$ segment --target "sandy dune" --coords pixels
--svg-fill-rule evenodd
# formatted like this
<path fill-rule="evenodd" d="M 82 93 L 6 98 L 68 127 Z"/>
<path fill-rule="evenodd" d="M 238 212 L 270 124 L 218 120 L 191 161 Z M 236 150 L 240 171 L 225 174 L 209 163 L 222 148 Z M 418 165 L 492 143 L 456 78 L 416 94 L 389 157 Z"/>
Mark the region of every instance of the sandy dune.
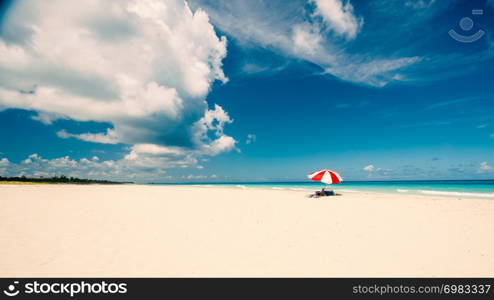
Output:
<path fill-rule="evenodd" d="M 494 200 L 444 198 L 424 196 L 348 193 L 340 197 L 313 199 L 305 198 L 306 192 L 294 191 L 205 187 L 155 186 L 126 185 L 122 186 L 18 185 L 0 185 L 0 276 L 36 277 L 41 276 L 92 276 L 111 277 L 146 276 L 355 276 L 363 277 L 384 276 L 494 276 Z"/>

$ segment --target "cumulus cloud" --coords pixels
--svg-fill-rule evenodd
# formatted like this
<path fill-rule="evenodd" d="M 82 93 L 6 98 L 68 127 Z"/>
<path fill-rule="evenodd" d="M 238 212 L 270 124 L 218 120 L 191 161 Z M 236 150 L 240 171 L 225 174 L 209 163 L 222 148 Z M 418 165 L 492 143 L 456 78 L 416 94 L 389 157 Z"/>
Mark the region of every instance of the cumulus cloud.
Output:
<path fill-rule="evenodd" d="M 373 165 L 370 165 L 363 167 L 363 170 L 368 172 L 372 172 L 376 170 L 376 167 Z"/>
<path fill-rule="evenodd" d="M 10 164 L 9 160 L 7 158 L 3 158 L 1 159 L 0 160 L 0 176 L 4 174 L 5 172 L 6 174 L 7 168 Z"/>
<path fill-rule="evenodd" d="M 412 166 L 403 166 L 395 169 L 387 168 L 376 167 L 375 165 L 371 164 L 362 168 L 363 171 L 367 173 L 367 178 L 372 179 L 385 179 L 394 176 L 397 178 L 401 178 L 411 176 L 409 175 L 416 176 L 419 174 L 418 170 Z"/>
<path fill-rule="evenodd" d="M 9 160 L 7 158 L 3 158 L 1 159 L 0 160 L 0 167 L 4 167 L 9 165 Z"/>
<path fill-rule="evenodd" d="M 113 144 L 122 143 L 131 145 L 131 154 L 141 157 L 149 154 L 138 150 L 150 145 L 159 148 L 181 149 L 182 157 L 188 157 L 188 162 L 194 160 L 193 155 L 215 155 L 235 148 L 235 140 L 223 133 L 224 125 L 233 121 L 219 105 L 209 110 L 205 99 L 214 81 L 228 82 L 222 70 L 222 59 L 227 55 L 226 38 L 217 35 L 206 13 L 202 9 L 191 10 L 186 1 L 176 0 L 109 0 L 89 0 L 76 4 L 68 1 L 56 0 L 44 3 L 25 0 L 18 0 L 10 8 L 3 22 L 0 38 L 0 109 L 16 108 L 34 111 L 38 113 L 34 118 L 48 125 L 58 119 L 102 122 L 110 125 L 106 132 L 94 133 L 74 133 L 61 130 L 56 134 L 61 138 L 74 138 L 89 142 Z M 171 164 L 170 155 L 154 162 Z M 215 138 L 207 136 L 212 132 Z"/>
<path fill-rule="evenodd" d="M 147 170 L 143 167 L 124 160 L 116 161 L 111 160 L 99 162 L 99 159 L 89 159 L 83 158 L 79 160 L 72 159 L 67 156 L 53 159 L 45 159 L 37 154 L 33 154 L 28 157 L 19 163 L 10 163 L 5 167 L 0 166 L 1 175 L 6 176 L 48 177 L 64 175 L 82 178 L 92 178 L 96 179 L 107 178 L 112 178 L 122 180 L 133 180 L 138 179 L 142 176 L 145 176 Z M 152 170 L 158 175 L 166 173 L 164 169 L 157 168 Z"/>
<path fill-rule="evenodd" d="M 479 173 L 483 173 L 488 172 L 494 169 L 488 164 L 489 163 L 484 161 L 484 162 L 481 163 L 479 168 L 478 171 Z"/>
<path fill-rule="evenodd" d="M 125 181 L 144 182 L 148 182 L 151 173 L 153 180 L 164 180 L 172 178 L 168 173 L 168 168 L 183 168 L 190 167 L 201 168 L 196 157 L 192 153 L 177 151 L 173 149 L 166 151 L 166 149 L 153 149 L 154 145 L 149 145 L 148 149 L 134 149 L 126 158 L 118 160 L 101 160 L 95 156 L 91 158 L 74 159 L 67 156 L 50 159 L 44 158 L 37 154 L 31 154 L 25 159 L 18 163 L 11 162 L 6 158 L 0 159 L 0 176 L 50 177 L 63 175 L 82 178 L 97 179 L 109 179 Z M 144 155 L 138 159 L 132 158 L 132 153 L 136 153 L 141 150 L 145 151 L 139 153 Z M 146 148 L 144 145 L 139 147 Z"/>

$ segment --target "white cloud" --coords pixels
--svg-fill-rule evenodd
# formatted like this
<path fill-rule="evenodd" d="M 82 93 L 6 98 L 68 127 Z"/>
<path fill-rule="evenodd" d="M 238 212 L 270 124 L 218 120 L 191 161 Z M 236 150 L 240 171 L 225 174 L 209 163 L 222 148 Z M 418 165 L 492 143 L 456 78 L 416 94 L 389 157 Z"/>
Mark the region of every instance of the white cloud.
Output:
<path fill-rule="evenodd" d="M 194 180 L 214 179 L 217 179 L 218 177 L 219 176 L 212 174 L 214 175 L 196 175 L 191 174 L 187 175 L 181 176 L 181 179 Z"/>
<path fill-rule="evenodd" d="M 78 134 L 72 134 L 68 133 L 64 130 L 62 130 L 57 132 L 57 136 L 64 139 L 73 138 L 79 139 L 88 142 L 90 142 L 108 144 L 116 144 L 118 143 L 118 139 L 116 135 L 115 130 L 111 129 L 107 129 L 107 130 L 106 134 L 99 133 L 95 134 L 90 133 Z"/>
<path fill-rule="evenodd" d="M 112 125 L 106 132 L 76 134 L 62 130 L 57 133 L 60 138 L 75 138 L 85 141 L 99 143 L 141 145 L 154 145 L 158 147 L 181 147 L 191 153 L 203 153 L 214 155 L 234 148 L 235 140 L 223 134 L 223 126 L 232 121 L 220 106 L 208 111 L 205 99 L 214 81 L 228 82 L 222 70 L 222 60 L 226 55 L 226 38 L 217 36 L 207 14 L 202 10 L 192 11 L 186 2 L 179 0 L 109 0 L 90 0 L 75 4 L 69 1 L 55 0 L 44 3 L 25 0 L 18 0 L 11 6 L 2 25 L 4 34 L 0 40 L 0 107 L 32 110 L 39 114 L 34 118 L 48 125 L 58 119 L 104 122 Z M 206 137 L 211 130 L 219 138 L 212 140 Z M 160 163 L 170 163 L 168 157 Z"/>
<path fill-rule="evenodd" d="M 98 162 L 86 159 L 76 160 L 71 159 L 67 156 L 49 160 L 43 158 L 36 154 L 33 154 L 18 164 L 10 163 L 8 167 L 4 172 L 4 176 L 17 176 L 40 177 L 47 177 L 63 175 L 85 178 L 120 178 L 122 179 L 131 177 L 139 171 L 137 170 L 125 172 L 126 167 L 123 164 L 112 161 Z"/>
<path fill-rule="evenodd" d="M 162 180 L 167 178 L 167 169 L 171 168 L 196 166 L 197 162 L 194 158 L 189 155 L 185 154 L 178 156 L 173 156 L 159 155 L 155 157 L 149 156 L 145 156 L 141 159 L 134 160 L 130 159 L 112 160 L 100 161 L 96 156 L 91 159 L 84 158 L 77 160 L 67 156 L 51 159 L 45 159 L 37 154 L 33 154 L 28 157 L 19 163 L 13 163 L 4 158 L 0 160 L 0 175 L 5 176 L 49 177 L 62 175 L 82 178 L 99 179 L 108 179 L 126 181 L 147 182 L 150 172 L 153 176 L 153 180 Z"/>
<path fill-rule="evenodd" d="M 214 109 L 208 110 L 201 119 L 192 126 L 194 133 L 193 142 L 199 146 L 192 148 L 177 146 L 164 146 L 152 144 L 136 144 L 131 147 L 130 153 L 125 156 L 125 160 L 130 161 L 135 161 L 148 166 L 158 165 L 162 166 L 169 165 L 183 167 L 200 167 L 198 157 L 203 156 L 213 156 L 236 149 L 236 145 L 237 141 L 233 138 L 224 134 L 223 132 L 225 124 L 233 122 L 227 113 L 219 106 L 215 105 Z M 215 136 L 214 138 L 209 137 L 208 132 L 213 132 Z"/>
<path fill-rule="evenodd" d="M 214 156 L 235 149 L 236 141 L 231 137 L 223 135 L 209 143 L 198 149 L 190 149 L 182 147 L 169 147 L 150 144 L 139 144 L 133 145 L 130 152 L 125 156 L 125 160 L 132 161 L 137 161 L 145 163 L 150 167 L 154 165 L 170 165 L 171 161 L 169 160 L 178 160 L 173 164 L 180 166 L 188 167 L 193 166 L 197 166 L 198 161 L 197 157 L 202 156 Z"/>
<path fill-rule="evenodd" d="M 298 24 L 293 27 L 292 37 L 293 45 L 293 52 L 303 57 L 313 57 L 318 55 L 323 49 L 321 43 L 323 39 L 317 27 L 306 24 Z"/>
<path fill-rule="evenodd" d="M 203 169 L 201 162 L 206 162 L 208 157 L 213 156 L 236 149 L 236 140 L 222 133 L 224 125 L 232 121 L 226 112 L 218 106 L 211 110 L 208 110 L 203 118 L 194 124 L 194 128 L 199 146 L 194 148 L 178 146 L 165 146 L 153 144 L 135 144 L 130 147 L 130 151 L 123 159 L 102 161 L 95 155 L 91 159 L 83 158 L 78 161 L 67 156 L 53 159 L 46 159 L 37 154 L 33 154 L 17 164 L 9 162 L 7 158 L 0 159 L 0 175 L 46 177 L 62 175 L 85 178 L 127 180 L 145 182 L 152 173 L 153 180 L 167 179 L 167 168 L 192 168 Z M 63 131 L 57 133 L 64 138 L 75 137 Z M 212 130 L 215 135 L 211 138 L 206 134 Z M 76 139 L 86 135 L 77 135 Z"/>
<path fill-rule="evenodd" d="M 223 152 L 228 152 L 234 149 L 235 149 L 236 140 L 229 136 L 222 135 L 224 136 L 222 136 L 208 144 L 203 145 L 203 148 L 201 149 L 202 153 L 213 156 L 219 154 Z"/>
<path fill-rule="evenodd" d="M 368 172 L 372 172 L 376 170 L 376 167 L 373 165 L 370 165 L 363 167 L 363 170 Z"/>
<path fill-rule="evenodd" d="M 488 172 L 494 169 L 487 163 L 489 162 L 482 162 L 480 165 L 479 169 L 478 170 L 479 173 L 483 173 Z"/>
<path fill-rule="evenodd" d="M 394 72 L 400 69 L 414 64 L 420 61 L 420 57 L 405 57 L 407 58 L 385 59 L 373 59 L 369 61 L 363 61 L 349 62 L 346 64 L 328 67 L 325 71 L 330 74 L 332 74 L 342 79 L 381 87 L 386 85 L 391 81 L 403 81 L 403 77 L 398 76 Z"/>
<path fill-rule="evenodd" d="M 412 165 L 406 165 L 398 166 L 391 168 L 378 167 L 372 164 L 362 167 L 362 170 L 366 172 L 366 178 L 372 180 L 381 180 L 390 179 L 394 180 L 399 179 L 407 179 L 428 178 L 426 170 L 420 167 Z"/>
<path fill-rule="evenodd" d="M 202 118 L 196 124 L 196 129 L 197 127 L 196 133 L 198 133 L 200 137 L 204 137 L 208 130 L 211 130 L 215 132 L 218 137 L 223 135 L 224 126 L 229 123 L 232 123 L 233 121 L 225 111 L 219 105 L 215 105 L 214 108 L 215 109 L 207 110 Z"/>
<path fill-rule="evenodd" d="M 258 137 L 254 134 L 249 134 L 248 133 L 247 138 L 245 143 L 247 144 L 251 144 L 255 142 L 256 142 L 257 138 Z"/>
<path fill-rule="evenodd" d="M 342 3 L 342 0 L 312 0 L 312 2 L 316 4 L 315 14 L 321 16 L 329 28 L 339 34 L 351 39 L 355 38 L 362 25 L 363 21 L 362 19 L 358 19 L 354 14 L 354 9 L 352 5 L 349 1 Z"/>
<path fill-rule="evenodd" d="M 0 159 L 0 176 L 4 175 L 6 173 L 8 166 L 9 168 L 10 163 L 8 159 L 7 158 L 4 158 Z"/>
<path fill-rule="evenodd" d="M 261 47 L 282 55 L 289 58 L 307 61 L 321 67 L 326 73 L 347 81 L 380 87 L 392 82 L 410 80 L 401 71 L 418 62 L 419 58 L 415 56 L 392 54 L 388 51 L 383 55 L 374 53 L 367 48 L 357 51 L 349 51 L 349 43 L 358 36 L 364 22 L 363 18 L 357 17 L 354 12 L 352 4 L 348 1 L 336 0 L 315 0 L 273 1 L 253 0 L 249 1 L 237 0 L 220 1 L 206 0 L 190 0 L 195 7 L 202 7 L 208 12 L 214 24 L 234 38 L 242 47 L 255 49 Z"/>

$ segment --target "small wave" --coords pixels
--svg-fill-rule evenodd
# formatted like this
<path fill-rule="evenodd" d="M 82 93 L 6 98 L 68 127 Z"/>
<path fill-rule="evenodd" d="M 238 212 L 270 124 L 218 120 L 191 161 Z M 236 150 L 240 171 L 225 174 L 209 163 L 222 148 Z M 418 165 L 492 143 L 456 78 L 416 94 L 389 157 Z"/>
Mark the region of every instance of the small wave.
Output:
<path fill-rule="evenodd" d="M 400 193 L 406 193 L 410 192 L 410 190 L 402 189 L 397 189 L 396 191 Z"/>
<path fill-rule="evenodd" d="M 289 188 L 289 190 L 296 191 L 309 191 L 312 189 L 306 188 Z"/>
<path fill-rule="evenodd" d="M 467 197 L 475 197 L 490 198 L 494 198 L 494 193 L 479 193 L 459 192 L 448 192 L 444 191 L 424 190 L 419 190 L 418 192 L 425 194 L 431 195 L 446 196 Z"/>
<path fill-rule="evenodd" d="M 359 190 L 343 189 L 338 189 L 338 191 L 352 193 L 372 193 L 372 192 L 360 190 L 359 192 Z"/>
<path fill-rule="evenodd" d="M 235 185 L 235 187 L 243 189 L 247 189 L 248 188 L 244 185 Z"/>
<path fill-rule="evenodd" d="M 311 191 L 311 189 L 305 188 L 286 187 L 271 187 L 271 189 L 276 190 L 282 190 L 299 191 Z"/>

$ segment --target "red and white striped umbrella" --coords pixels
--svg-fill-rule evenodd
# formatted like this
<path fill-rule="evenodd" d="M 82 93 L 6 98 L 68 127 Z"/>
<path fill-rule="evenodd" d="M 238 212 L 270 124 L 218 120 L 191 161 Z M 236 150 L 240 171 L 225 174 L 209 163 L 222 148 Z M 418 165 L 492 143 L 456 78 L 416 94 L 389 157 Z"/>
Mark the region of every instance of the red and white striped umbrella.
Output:
<path fill-rule="evenodd" d="M 308 174 L 308 178 L 315 181 L 319 181 L 328 184 L 337 184 L 342 182 L 343 180 L 341 176 L 337 173 L 333 171 L 327 170 L 321 170 Z"/>

